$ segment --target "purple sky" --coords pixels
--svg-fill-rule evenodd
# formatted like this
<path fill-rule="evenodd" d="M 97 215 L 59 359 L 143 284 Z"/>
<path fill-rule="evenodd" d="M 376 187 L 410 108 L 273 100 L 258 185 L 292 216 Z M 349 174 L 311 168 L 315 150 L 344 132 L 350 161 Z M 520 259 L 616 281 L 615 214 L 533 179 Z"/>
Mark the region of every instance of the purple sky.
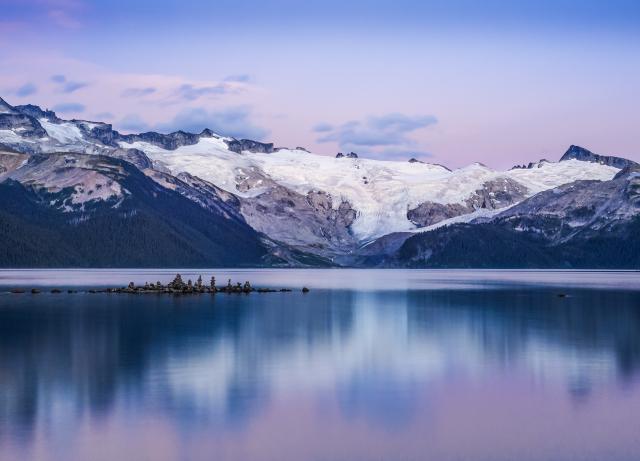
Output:
<path fill-rule="evenodd" d="M 328 155 L 351 150 L 373 158 L 404 159 L 414 156 L 455 167 L 477 160 L 498 168 L 542 158 L 557 159 L 571 143 L 596 151 L 640 159 L 640 137 L 636 112 L 640 102 L 640 3 L 635 1 L 557 0 L 488 1 L 456 0 L 307 1 L 279 0 L 158 1 L 0 0 L 0 96 L 13 104 L 33 103 L 52 108 L 62 117 L 104 120 L 122 131 L 161 130 L 199 130 L 207 126 L 223 134 L 271 141 L 280 146 L 302 146 Z"/>

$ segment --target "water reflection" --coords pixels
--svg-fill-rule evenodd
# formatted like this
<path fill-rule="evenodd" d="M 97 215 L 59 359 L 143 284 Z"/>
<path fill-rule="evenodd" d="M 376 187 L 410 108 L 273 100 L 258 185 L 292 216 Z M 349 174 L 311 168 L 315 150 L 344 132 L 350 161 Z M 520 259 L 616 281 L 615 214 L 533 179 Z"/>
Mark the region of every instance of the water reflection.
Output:
<path fill-rule="evenodd" d="M 518 401 L 539 405 L 531 414 L 558 407 L 558 399 L 571 403 L 566 412 L 591 408 L 594 393 L 626 393 L 639 401 L 636 383 L 640 361 L 640 297 L 637 291 L 571 289 L 566 299 L 550 288 L 498 290 L 374 291 L 316 290 L 308 295 L 295 293 L 236 296 L 173 297 L 101 295 L 0 296 L 0 459 L 83 459 L 81 447 L 90 442 L 107 443 L 98 436 L 86 434 L 88 423 L 118 428 L 117 442 L 139 432 L 138 449 L 152 449 L 136 423 L 168 425 L 172 449 L 177 450 L 202 430 L 208 436 L 196 444 L 202 449 L 184 458 L 167 455 L 167 459 L 211 459 L 211 450 L 223 447 L 232 434 L 259 445 L 251 455 L 234 445 L 220 459 L 375 459 L 388 459 L 384 448 L 370 454 L 364 441 L 404 439 L 399 449 L 406 459 L 419 459 L 421 436 L 440 449 L 438 459 L 466 459 L 454 444 L 450 448 L 439 432 L 448 418 L 478 421 L 478 409 L 493 393 L 516 394 Z M 312 439 L 336 437 L 334 423 L 348 437 L 361 442 L 356 450 L 340 438 L 332 452 L 313 448 Z M 291 438 L 278 445 L 271 439 L 292 424 L 287 418 L 297 421 L 300 439 L 309 449 L 299 448 Z M 124 444 L 110 453 L 121 459 L 140 459 Z M 465 440 L 471 436 L 464 430 L 453 429 L 444 437 Z M 486 459 L 509 459 L 509 452 L 494 452 Z M 637 441 L 622 441 L 621 449 L 637 449 Z M 54 448 L 64 446 L 77 448 L 59 453 Z M 567 454 L 581 449 L 578 444 L 567 448 Z M 589 431 L 575 427 L 577 438 Z M 545 422 L 528 420 L 532 427 Z"/>

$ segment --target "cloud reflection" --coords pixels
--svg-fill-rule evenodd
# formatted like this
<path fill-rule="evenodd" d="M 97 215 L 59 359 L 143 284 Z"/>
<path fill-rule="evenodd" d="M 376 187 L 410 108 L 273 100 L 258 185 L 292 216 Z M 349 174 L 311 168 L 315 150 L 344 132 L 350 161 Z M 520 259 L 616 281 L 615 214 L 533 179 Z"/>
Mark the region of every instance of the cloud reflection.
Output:
<path fill-rule="evenodd" d="M 205 427 L 213 433 L 244 433 L 273 412 L 280 402 L 300 400 L 338 409 L 345 424 L 362 424 L 392 433 L 410 428 L 434 408 L 436 391 L 475 383 L 490 385 L 505 376 L 531 380 L 546 389 L 560 389 L 568 399 L 587 401 L 593 389 L 602 389 L 634 379 L 640 362 L 640 323 L 632 292 L 574 290 L 571 298 L 560 299 L 547 289 L 528 290 L 498 290 L 353 292 L 317 290 L 310 295 L 288 294 L 180 298 L 136 297 L 106 296 L 87 295 L 24 297 L 1 295 L 0 306 L 0 455 L 4 441 L 28 445 L 36 428 L 58 429 L 63 426 L 70 432 L 89 415 L 95 421 L 152 415 L 168 420 L 183 435 Z M 468 387 L 467 393 L 472 399 L 474 386 Z"/>

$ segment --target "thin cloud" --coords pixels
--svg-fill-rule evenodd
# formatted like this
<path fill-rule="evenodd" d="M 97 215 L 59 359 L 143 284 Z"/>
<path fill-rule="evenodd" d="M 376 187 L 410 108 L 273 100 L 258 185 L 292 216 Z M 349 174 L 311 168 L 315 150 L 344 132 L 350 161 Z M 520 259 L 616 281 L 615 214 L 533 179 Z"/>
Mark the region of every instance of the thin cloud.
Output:
<path fill-rule="evenodd" d="M 84 82 L 77 82 L 69 81 L 64 84 L 62 88 L 62 92 L 67 94 L 72 93 L 80 89 L 84 88 L 88 86 L 88 83 Z"/>
<path fill-rule="evenodd" d="M 224 80 L 226 82 L 231 82 L 244 83 L 249 82 L 250 78 L 250 75 L 246 74 L 237 74 L 235 75 L 231 75 L 227 76 Z"/>
<path fill-rule="evenodd" d="M 315 132 L 321 133 L 328 132 L 333 130 L 333 125 L 326 123 L 320 123 L 311 128 Z"/>
<path fill-rule="evenodd" d="M 123 97 L 142 97 L 150 95 L 156 93 L 157 89 L 153 87 L 146 87 L 144 88 L 127 88 L 121 93 Z"/>
<path fill-rule="evenodd" d="M 375 154 L 381 158 L 389 160 L 407 160 L 413 158 L 417 160 L 426 159 L 433 156 L 433 154 L 429 152 L 417 149 L 416 150 L 408 149 L 399 149 L 387 148 L 389 149 L 384 149 Z"/>
<path fill-rule="evenodd" d="M 32 83 L 30 82 L 25 84 L 18 88 L 15 92 L 16 96 L 21 97 L 26 97 L 35 94 L 37 91 L 37 87 Z"/>
<path fill-rule="evenodd" d="M 117 125 L 121 129 L 125 131 L 132 132 L 139 132 L 150 131 L 151 127 L 137 114 L 128 114 L 119 121 Z"/>
<path fill-rule="evenodd" d="M 77 103 L 60 103 L 53 107 L 54 112 L 67 113 L 80 113 L 84 112 L 86 108 L 83 104 Z"/>
<path fill-rule="evenodd" d="M 74 81 L 68 80 L 66 76 L 62 74 L 51 75 L 50 80 L 55 83 L 59 86 L 59 90 L 63 93 L 69 94 L 88 86 L 88 83 L 84 82 Z"/>
<path fill-rule="evenodd" d="M 216 95 L 221 95 L 227 93 L 228 89 L 227 85 L 221 83 L 213 86 L 202 86 L 198 87 L 191 84 L 184 84 L 179 87 L 176 92 L 179 98 L 189 101 L 193 101 L 205 96 Z"/>
<path fill-rule="evenodd" d="M 110 112 L 99 112 L 101 113 L 97 113 L 93 116 L 95 121 L 103 122 L 114 119 L 115 118 L 114 114 Z"/>
<path fill-rule="evenodd" d="M 254 124 L 251 119 L 252 115 L 250 108 L 245 106 L 228 108 L 217 111 L 209 111 L 204 108 L 199 108 L 187 109 L 177 114 L 171 121 L 157 125 L 156 128 L 158 131 L 171 132 L 180 130 L 189 132 L 198 133 L 204 129 L 208 128 L 215 132 L 225 136 L 231 136 L 237 138 L 246 138 L 256 140 L 262 140 L 270 133 L 265 129 Z"/>
<path fill-rule="evenodd" d="M 436 124 L 437 120 L 433 115 L 410 116 L 398 113 L 391 113 L 380 116 L 372 116 L 363 121 L 350 121 L 335 127 L 323 123 L 315 126 L 314 131 L 323 134 L 318 138 L 318 142 L 323 143 L 336 142 L 341 150 L 365 153 L 372 156 L 383 158 L 395 158 L 407 156 L 412 157 L 422 157 L 430 155 L 415 147 L 416 143 L 410 136 L 414 131 Z"/>
<path fill-rule="evenodd" d="M 374 117 L 369 118 L 369 124 L 372 128 L 385 131 L 390 130 L 400 132 L 409 132 L 437 123 L 437 119 L 431 115 L 413 117 L 398 113 L 393 113 L 382 116 Z"/>

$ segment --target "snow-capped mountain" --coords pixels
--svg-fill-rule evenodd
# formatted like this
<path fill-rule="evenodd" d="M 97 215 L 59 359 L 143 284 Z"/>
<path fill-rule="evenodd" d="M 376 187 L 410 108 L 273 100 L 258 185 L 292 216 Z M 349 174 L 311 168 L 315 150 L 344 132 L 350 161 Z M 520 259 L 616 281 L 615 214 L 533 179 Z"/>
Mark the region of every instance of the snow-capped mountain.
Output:
<path fill-rule="evenodd" d="M 478 163 L 453 171 L 441 165 L 412 161 L 379 161 L 350 155 L 333 157 L 314 154 L 302 148 L 274 148 L 273 144 L 231 138 L 205 130 L 198 134 L 179 132 L 168 134 L 155 133 L 121 134 L 106 123 L 61 119 L 54 113 L 32 105 L 12 106 L 0 99 L 0 151 L 0 181 L 16 181 L 27 187 L 55 194 L 63 190 L 67 192 L 64 203 L 50 202 L 50 206 L 61 212 L 81 212 L 85 207 L 100 203 L 116 207 L 131 192 L 103 172 L 105 158 L 121 159 L 136 168 L 157 185 L 176 192 L 205 209 L 246 224 L 282 251 L 307 253 L 338 262 L 350 261 L 345 255 L 359 254 L 368 244 L 396 235 L 407 235 L 458 223 L 486 221 L 495 217 L 502 219 L 536 200 L 549 203 L 577 181 L 590 181 L 597 185 L 611 182 L 622 170 L 636 167 L 635 162 L 616 157 L 600 156 L 573 145 L 557 163 L 544 160 L 506 171 L 497 171 Z"/>

